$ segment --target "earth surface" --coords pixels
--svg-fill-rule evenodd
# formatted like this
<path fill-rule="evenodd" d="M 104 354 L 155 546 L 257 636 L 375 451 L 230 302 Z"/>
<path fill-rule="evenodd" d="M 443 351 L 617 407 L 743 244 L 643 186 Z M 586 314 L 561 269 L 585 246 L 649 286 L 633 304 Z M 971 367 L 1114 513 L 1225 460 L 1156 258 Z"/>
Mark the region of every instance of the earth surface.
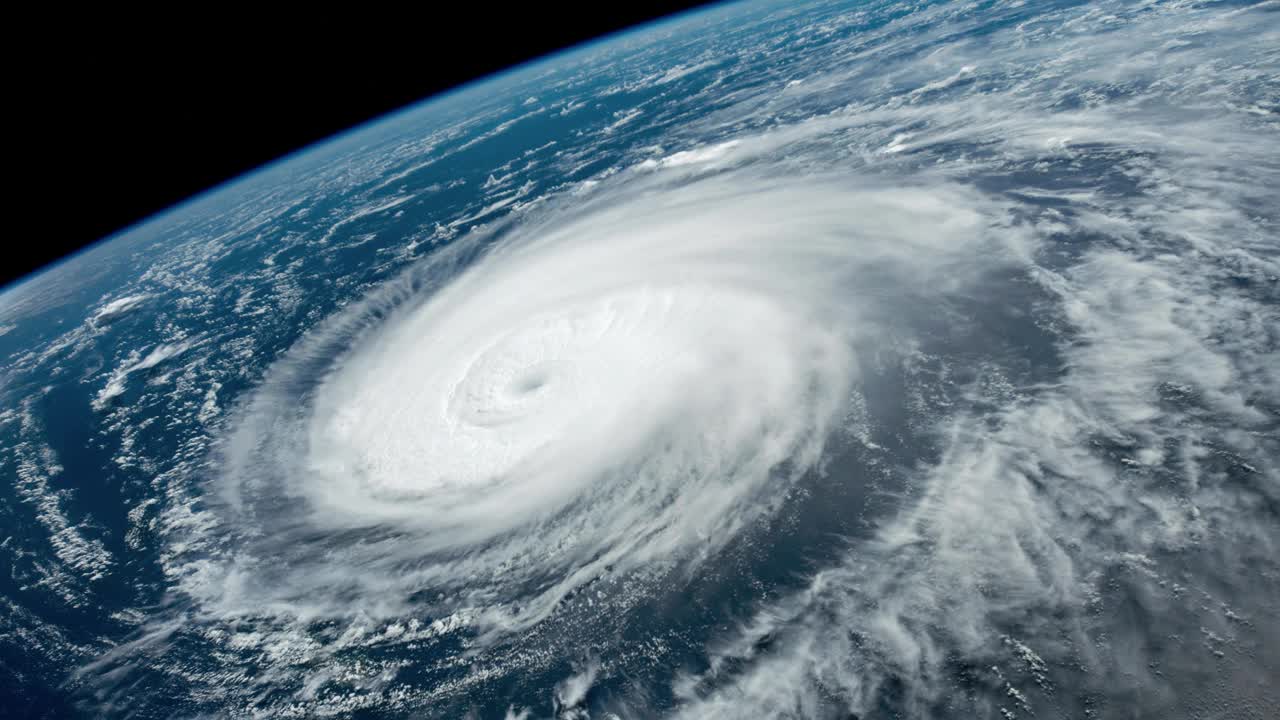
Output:
<path fill-rule="evenodd" d="M 0 715 L 24 717 L 925 718 L 1275 718 L 1280 700 L 1280 5 L 1275 2 L 890 2 L 726 5 L 608 38 L 438 97 L 269 166 L 30 277 L 0 295 Z"/>

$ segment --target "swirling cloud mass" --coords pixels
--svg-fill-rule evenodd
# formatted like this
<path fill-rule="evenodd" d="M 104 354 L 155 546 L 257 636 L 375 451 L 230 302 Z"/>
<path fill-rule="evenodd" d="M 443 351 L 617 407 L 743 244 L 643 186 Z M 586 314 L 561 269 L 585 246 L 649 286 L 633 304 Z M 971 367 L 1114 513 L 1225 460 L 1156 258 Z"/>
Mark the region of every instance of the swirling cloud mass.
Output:
<path fill-rule="evenodd" d="M 1280 204 L 1280 22 L 1276 4 L 1116 3 L 1039 9 L 1014 5 L 724 8 L 636 50 L 642 60 L 591 56 L 563 72 L 520 81 L 486 131 L 396 141 L 370 169 L 360 204 L 304 242 L 322 256 L 377 241 L 360 226 L 465 186 L 461 179 L 415 185 L 414 175 L 501 142 L 514 158 L 467 187 L 482 197 L 434 223 L 383 275 L 354 282 L 254 379 L 195 463 L 173 471 L 158 526 L 169 604 L 82 670 L 83 682 L 118 711 L 131 672 L 183 677 L 194 707 L 302 717 L 380 707 L 445 716 L 690 717 L 1262 716 L 1279 702 L 1280 368 Z M 526 144 L 520 127 L 584 119 L 593 107 L 609 107 L 598 126 Z M 211 331 L 176 356 L 195 365 L 222 343 Z M 172 669 L 176 655 L 195 644 L 219 659 Z M 652 72 L 611 80 L 629 61 Z M 160 293 L 144 285 L 130 292 L 155 304 Z M 635 107 L 608 102 L 649 92 Z"/>
<path fill-rule="evenodd" d="M 896 295 L 932 298 L 961 289 L 1007 261 L 1018 234 L 974 210 L 978 199 L 944 186 L 889 192 L 852 185 L 738 176 L 698 180 L 632 179 L 544 212 L 540 220 L 516 227 L 474 263 L 455 273 L 453 252 L 444 251 L 347 313 L 266 383 L 227 447 L 224 518 L 233 531 L 247 525 L 245 550 L 225 570 L 241 580 L 208 582 L 212 602 L 333 614 L 359 607 L 378 613 L 404 613 L 419 592 L 441 594 L 440 613 L 461 607 L 508 631 L 545 619 L 566 594 L 604 572 L 624 573 L 662 562 L 708 562 L 743 529 L 775 509 L 791 484 L 818 466 L 824 446 L 841 425 L 858 377 L 857 349 L 872 350 Z M 435 277 L 448 278 L 431 292 L 403 290 Z M 302 409 L 297 404 L 300 386 L 317 375 Z M 335 337 L 348 348 L 328 364 Z M 889 294 L 868 289 L 887 282 L 896 286 Z"/>

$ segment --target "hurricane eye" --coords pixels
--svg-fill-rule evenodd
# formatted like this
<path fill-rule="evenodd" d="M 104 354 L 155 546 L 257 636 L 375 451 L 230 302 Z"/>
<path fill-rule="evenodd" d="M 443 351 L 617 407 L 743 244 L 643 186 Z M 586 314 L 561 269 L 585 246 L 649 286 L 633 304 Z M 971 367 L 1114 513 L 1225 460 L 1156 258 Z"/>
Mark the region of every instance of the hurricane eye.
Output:
<path fill-rule="evenodd" d="M 544 387 L 550 380 L 550 375 L 545 369 L 535 369 L 521 374 L 512 382 L 511 387 L 514 393 L 518 395 L 526 395 L 531 394 Z"/>

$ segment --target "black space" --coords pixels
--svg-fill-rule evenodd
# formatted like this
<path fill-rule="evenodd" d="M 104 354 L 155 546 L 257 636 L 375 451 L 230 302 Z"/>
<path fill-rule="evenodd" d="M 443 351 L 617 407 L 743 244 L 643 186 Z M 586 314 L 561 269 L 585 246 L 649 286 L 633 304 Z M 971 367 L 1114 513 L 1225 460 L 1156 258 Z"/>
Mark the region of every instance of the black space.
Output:
<path fill-rule="evenodd" d="M 563 48 L 702 4 L 697 2 L 616 2 L 594 5 L 478 4 L 423 9 L 419 16 L 379 15 L 357 3 L 335 6 L 320 17 L 275 21 L 225 12 L 188 15 L 76 16 L 74 29 L 53 18 L 10 31 L 24 43 L 10 50 L 8 119 L 18 121 L 7 176 L 19 185 L 17 211 L 31 220 L 31 229 L 11 236 L 9 259 L 0 268 L 0 286 L 224 181 L 347 128 L 455 86 Z"/>

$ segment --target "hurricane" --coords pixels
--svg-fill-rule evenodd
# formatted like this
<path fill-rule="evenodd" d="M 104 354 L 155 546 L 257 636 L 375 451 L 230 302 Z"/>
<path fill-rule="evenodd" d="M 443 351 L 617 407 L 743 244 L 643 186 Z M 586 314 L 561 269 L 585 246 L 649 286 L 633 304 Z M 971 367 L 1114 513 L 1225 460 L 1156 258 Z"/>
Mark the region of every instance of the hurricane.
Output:
<path fill-rule="evenodd" d="M 399 612 L 415 594 L 430 590 L 496 628 L 512 630 L 545 618 L 567 593 L 607 572 L 617 574 L 657 564 L 703 563 L 776 504 L 799 477 L 818 468 L 825 443 L 839 430 L 858 376 L 857 349 L 877 343 L 894 296 L 921 302 L 976 281 L 1015 249 L 995 232 L 1001 217 L 983 217 L 961 191 L 941 187 L 904 192 L 730 174 L 692 182 L 645 177 L 640 198 L 634 180 L 544 212 L 492 243 L 467 268 L 454 273 L 452 253 L 430 261 L 350 310 L 275 370 L 228 441 L 216 487 L 226 498 L 221 519 L 248 542 L 225 569 L 236 581 L 215 582 L 214 601 L 296 613 Z M 981 249 L 982 265 L 967 260 Z M 301 376 L 318 378 L 300 389 Z"/>
<path fill-rule="evenodd" d="M 94 299 L 78 326 L 10 364 L 30 376 L 31 395 L 0 426 L 14 433 L 20 495 L 51 539 L 56 561 L 14 565 L 29 587 L 54 588 L 73 608 L 104 602 L 112 631 L 39 635 L 75 668 L 62 681 L 81 706 L 104 716 L 588 718 L 1109 717 L 1266 717 L 1279 701 L 1280 500 L 1280 52 L 1277 3 L 731 4 L 567 55 L 430 103 L 249 184 L 233 207 L 174 226 L 140 277 Z M 122 495 L 120 527 L 77 514 L 57 438 L 44 408 L 59 377 L 73 377 Z"/>

